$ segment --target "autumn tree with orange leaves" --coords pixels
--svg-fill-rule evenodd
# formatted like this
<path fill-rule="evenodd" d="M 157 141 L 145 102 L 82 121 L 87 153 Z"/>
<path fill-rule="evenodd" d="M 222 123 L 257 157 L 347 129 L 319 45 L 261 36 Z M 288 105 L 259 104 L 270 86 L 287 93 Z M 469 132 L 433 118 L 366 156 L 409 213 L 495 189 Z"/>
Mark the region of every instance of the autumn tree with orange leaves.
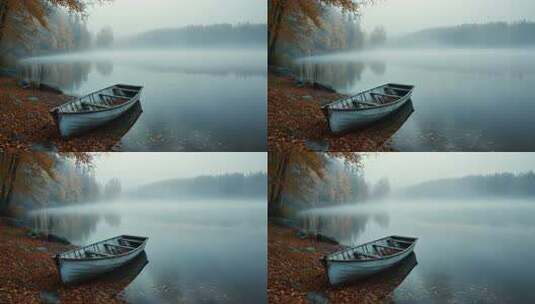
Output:
<path fill-rule="evenodd" d="M 61 8 L 65 9 L 71 13 L 81 15 L 85 15 L 87 7 L 89 3 L 100 3 L 109 2 L 113 0 L 95 0 L 91 1 L 81 0 L 0 0 L 0 45 L 6 37 L 17 40 L 23 40 L 28 39 L 28 31 L 31 34 L 36 25 L 44 28 L 48 28 L 48 22 L 47 17 L 52 8 Z"/>
<path fill-rule="evenodd" d="M 298 35 L 305 35 L 314 27 L 322 27 L 322 11 L 326 8 L 337 8 L 348 14 L 357 14 L 362 4 L 368 1 L 361 1 L 357 3 L 353 0 L 269 0 L 268 5 L 268 54 L 271 61 L 277 45 L 280 40 L 296 40 Z"/>
<path fill-rule="evenodd" d="M 76 166 L 90 166 L 92 161 L 93 157 L 90 153 L 82 152 L 57 154 L 51 153 L 31 152 L 0 152 L 0 215 L 8 213 L 11 206 L 13 193 L 16 191 L 20 193 L 28 193 L 35 190 L 35 176 L 45 175 L 54 180 L 60 180 L 55 169 L 55 165 L 58 159 L 69 159 L 75 162 Z"/>
<path fill-rule="evenodd" d="M 295 196 L 306 192 L 317 184 L 317 181 L 324 179 L 326 176 L 326 167 L 329 160 L 335 159 L 342 160 L 347 168 L 358 169 L 361 165 L 362 155 L 358 153 L 344 152 L 328 152 L 322 153 L 316 152 L 296 151 L 290 151 L 280 152 L 274 151 L 269 153 L 268 158 L 268 201 L 269 207 L 268 211 L 271 216 L 275 214 L 284 207 L 283 194 L 290 194 Z"/>

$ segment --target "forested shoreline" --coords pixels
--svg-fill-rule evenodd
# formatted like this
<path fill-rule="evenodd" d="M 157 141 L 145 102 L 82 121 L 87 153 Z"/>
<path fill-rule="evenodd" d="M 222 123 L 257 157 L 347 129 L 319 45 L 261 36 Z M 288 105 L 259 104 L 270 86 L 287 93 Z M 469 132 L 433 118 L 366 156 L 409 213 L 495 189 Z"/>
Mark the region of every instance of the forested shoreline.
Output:
<path fill-rule="evenodd" d="M 148 198 L 199 199 L 204 199 L 211 198 L 215 199 L 223 197 L 230 199 L 263 199 L 266 195 L 266 188 L 267 174 L 260 172 L 256 173 L 244 174 L 240 173 L 217 175 L 208 175 L 189 178 L 183 178 L 166 180 L 140 186 L 126 194 L 131 196 Z"/>
<path fill-rule="evenodd" d="M 2 152 L 0 156 L 0 216 L 12 216 L 22 215 L 26 212 L 35 209 L 57 206 L 64 206 L 110 200 L 117 198 L 122 193 L 122 186 L 119 179 L 113 178 L 103 184 L 97 180 L 92 167 L 93 156 L 89 153 L 66 153 L 62 154 L 33 152 L 15 153 Z"/>
<path fill-rule="evenodd" d="M 26 57 L 62 52 L 71 52 L 112 46 L 114 40 L 113 31 L 110 27 L 104 26 L 96 33 L 89 32 L 86 16 L 88 5 L 88 1 L 78 0 L 50 1 L 32 0 L 22 2 L 17 0 L 4 0 L 0 5 L 0 66 L 14 67 L 18 59 Z M 98 0 L 97 3 L 109 2 L 109 0 Z"/>
<path fill-rule="evenodd" d="M 272 152 L 269 156 L 268 200 L 270 217 L 293 217 L 300 211 L 313 208 L 363 203 L 385 199 L 390 193 L 390 184 L 387 178 L 380 179 L 374 183 L 367 181 L 361 166 L 363 154 L 355 153 L 334 152 L 328 153 L 306 152 Z"/>
<path fill-rule="evenodd" d="M 428 181 L 416 185 L 410 186 L 400 191 L 401 195 L 406 197 L 423 198 L 486 198 L 490 197 L 497 198 L 509 197 L 510 198 L 531 198 L 535 197 L 535 174 L 532 170 L 528 172 L 516 174 L 512 173 L 499 173 L 488 175 L 475 175 L 456 178 L 452 178 Z"/>
<path fill-rule="evenodd" d="M 516 47 L 535 46 L 535 37 L 532 35 L 535 30 L 535 22 L 523 20 L 516 22 L 497 22 L 485 23 L 463 24 L 455 26 L 441 27 L 431 28 L 408 34 L 392 41 L 388 46 L 419 47 L 426 46 L 449 47 L 505 47 L 512 48 Z"/>
<path fill-rule="evenodd" d="M 121 48 L 137 48 L 226 47 L 245 47 L 266 48 L 265 32 L 268 24 L 254 24 L 250 23 L 232 24 L 193 25 L 176 28 L 161 28 L 147 31 L 130 36 L 115 37 L 114 30 L 110 26 L 104 25 L 96 32 L 89 31 L 86 15 L 87 4 L 80 0 L 70 0 L 57 3 L 38 0 L 32 0 L 26 5 L 20 5 L 12 0 L 0 3 L 0 67 L 15 67 L 19 59 L 28 57 L 52 54 L 86 51 L 98 49 Z M 107 2 L 107 0 L 101 0 L 97 2 Z"/>
<path fill-rule="evenodd" d="M 350 0 L 338 0 L 332 1 L 322 0 L 301 2 L 300 1 L 270 0 L 268 4 L 269 12 L 268 43 L 269 65 L 287 65 L 293 58 L 343 51 L 359 50 L 381 46 L 387 41 L 387 33 L 384 27 L 378 26 L 368 32 L 362 28 L 359 13 L 362 7 L 372 1 L 354 2 Z"/>
<path fill-rule="evenodd" d="M 266 48 L 265 34 L 267 26 L 266 24 L 255 24 L 245 23 L 243 24 L 235 24 L 193 25 L 176 28 L 168 28 L 156 29 L 134 35 L 123 39 L 117 42 L 117 47 L 132 47 L 136 48 L 159 47 L 167 48 L 186 47 L 222 47 L 226 46 L 231 47 L 249 47 Z"/>

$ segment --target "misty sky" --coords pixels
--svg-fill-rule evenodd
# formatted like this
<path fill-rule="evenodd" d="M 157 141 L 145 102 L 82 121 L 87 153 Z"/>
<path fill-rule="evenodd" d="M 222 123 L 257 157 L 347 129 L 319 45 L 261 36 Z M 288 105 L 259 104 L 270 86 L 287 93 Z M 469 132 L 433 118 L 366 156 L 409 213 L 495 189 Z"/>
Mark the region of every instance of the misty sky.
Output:
<path fill-rule="evenodd" d="M 464 23 L 480 23 L 492 21 L 517 21 L 522 19 L 531 20 L 535 20 L 535 0 L 529 0 L 411 0 L 380 0 L 373 6 L 365 7 L 362 11 L 362 23 L 365 29 L 372 29 L 376 26 L 381 24 L 385 25 L 388 33 L 394 34 L 411 32 L 430 27 L 456 25 Z"/>
<path fill-rule="evenodd" d="M 229 173 L 242 173 L 263 172 L 267 171 L 267 153 L 210 153 L 206 152 L 202 153 L 132 153 L 124 152 L 122 153 L 110 153 L 96 154 L 96 159 L 94 163 L 97 180 L 105 183 L 110 179 L 116 177 L 120 179 L 125 189 L 144 184 L 174 178 L 189 177 L 193 177 L 201 175 L 215 175 Z"/>
<path fill-rule="evenodd" d="M 112 26 L 117 36 L 128 35 L 158 28 L 180 27 L 188 25 L 201 25 L 223 23 L 230 23 L 234 24 L 247 22 L 254 23 L 267 23 L 267 2 L 263 0 L 177 0 L 115 0 L 110 4 L 92 7 L 89 11 L 88 25 L 91 32 L 96 32 L 106 25 Z"/>
<path fill-rule="evenodd" d="M 387 177 L 393 188 L 398 188 L 429 180 L 436 179 L 467 176 L 465 175 L 490 174 L 503 172 L 520 173 L 532 170 L 535 171 L 535 153 L 375 153 L 365 157 L 364 166 L 364 172 L 366 179 L 373 183 L 383 177 Z"/>

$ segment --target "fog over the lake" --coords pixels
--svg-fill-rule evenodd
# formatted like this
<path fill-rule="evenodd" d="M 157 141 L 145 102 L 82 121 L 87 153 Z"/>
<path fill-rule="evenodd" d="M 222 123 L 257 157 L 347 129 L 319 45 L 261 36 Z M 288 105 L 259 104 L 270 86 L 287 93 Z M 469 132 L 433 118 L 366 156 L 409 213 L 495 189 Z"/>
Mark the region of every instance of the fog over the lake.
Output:
<path fill-rule="evenodd" d="M 401 1 L 391 0 L 385 0 L 383 1 L 377 1 L 376 5 L 366 6 L 362 11 L 362 24 L 365 29 L 372 29 L 376 26 L 380 25 L 384 25 L 388 34 L 401 34 L 421 30 L 427 28 L 445 26 L 453 26 L 465 23 L 483 23 L 500 21 L 511 22 L 519 21 L 524 19 L 530 21 L 535 20 L 535 1 L 531 0 L 452 0 L 448 1 L 440 0 L 405 0 Z"/>
<path fill-rule="evenodd" d="M 122 181 L 123 188 L 128 189 L 145 184 L 168 179 L 197 177 L 203 175 L 217 175 L 233 173 L 246 173 L 267 172 L 267 153 L 131 153 L 125 152 L 123 153 L 116 153 L 96 154 L 96 158 L 94 162 L 95 173 L 98 180 L 105 182 L 112 178 L 118 178 Z"/>
<path fill-rule="evenodd" d="M 469 175 L 484 175 L 507 172 L 510 173 L 523 173 L 531 170 L 535 170 L 535 153 L 374 153 L 366 156 L 364 160 L 364 172 L 366 179 L 374 183 L 384 177 L 388 178 L 393 188 L 400 188 L 431 180 L 440 179 L 461 177 Z"/>
<path fill-rule="evenodd" d="M 88 24 L 90 31 L 96 32 L 105 26 L 111 26 L 118 36 L 130 35 L 149 30 L 161 28 L 176 28 L 191 25 L 205 25 L 225 23 L 235 24 L 242 23 L 267 23 L 267 5 L 265 0 L 197 0 L 193 1 L 187 0 L 116 0 L 111 3 L 99 6 L 93 6 L 89 11 Z"/>

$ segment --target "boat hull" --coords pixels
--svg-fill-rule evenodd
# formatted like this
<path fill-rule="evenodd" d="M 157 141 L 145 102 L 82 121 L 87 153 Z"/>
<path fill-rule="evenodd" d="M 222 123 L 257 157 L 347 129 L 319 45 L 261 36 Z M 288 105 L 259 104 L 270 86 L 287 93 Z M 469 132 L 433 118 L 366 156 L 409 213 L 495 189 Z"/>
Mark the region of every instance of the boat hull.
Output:
<path fill-rule="evenodd" d="M 364 261 L 326 261 L 327 274 L 330 285 L 339 285 L 347 282 L 364 278 L 388 269 L 397 264 L 409 256 L 413 251 L 415 244 L 413 244 L 401 254 L 388 258 L 376 260 Z"/>
<path fill-rule="evenodd" d="M 120 107 L 104 111 L 99 111 L 87 113 L 52 113 L 58 127 L 58 131 L 62 137 L 66 138 L 86 132 L 103 125 L 117 118 L 126 112 L 139 101 L 139 95 L 127 102 Z"/>
<path fill-rule="evenodd" d="M 104 259 L 84 260 L 59 260 L 57 265 L 62 282 L 66 284 L 75 284 L 95 277 L 101 274 L 109 272 L 122 266 L 133 260 L 143 252 L 146 244 L 143 244 L 139 247 L 126 255 Z"/>
<path fill-rule="evenodd" d="M 367 109 L 355 110 L 342 110 L 328 109 L 328 117 L 329 127 L 332 132 L 338 134 L 365 127 L 386 117 L 399 109 L 410 99 L 410 95 L 406 95 L 398 101 L 391 105 Z"/>

